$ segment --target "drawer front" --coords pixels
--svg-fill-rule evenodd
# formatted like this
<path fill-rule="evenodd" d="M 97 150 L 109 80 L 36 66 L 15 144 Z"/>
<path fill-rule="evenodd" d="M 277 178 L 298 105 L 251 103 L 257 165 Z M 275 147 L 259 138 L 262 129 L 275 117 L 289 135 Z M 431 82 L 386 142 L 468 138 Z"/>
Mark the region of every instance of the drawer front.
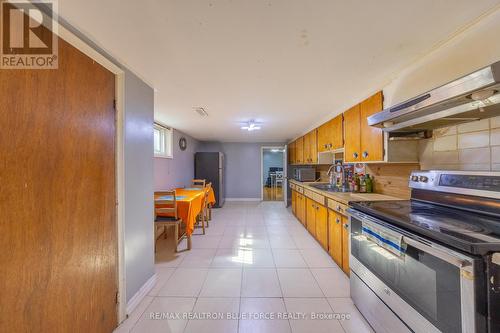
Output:
<path fill-rule="evenodd" d="M 343 215 L 347 215 L 346 209 L 347 211 L 348 207 L 348 206 L 344 204 L 334 200 L 330 199 L 328 199 L 328 207 L 333 210 Z"/>
<path fill-rule="evenodd" d="M 292 183 L 290 183 L 290 187 L 292 190 L 296 190 L 296 185 Z"/>
<path fill-rule="evenodd" d="M 296 185 L 295 188 L 296 191 L 302 194 L 304 193 L 304 191 L 303 187 L 300 187 Z"/>
<path fill-rule="evenodd" d="M 322 195 L 312 191 L 305 189 L 304 191 L 304 195 L 320 204 L 324 206 L 325 204 L 325 197 Z"/>

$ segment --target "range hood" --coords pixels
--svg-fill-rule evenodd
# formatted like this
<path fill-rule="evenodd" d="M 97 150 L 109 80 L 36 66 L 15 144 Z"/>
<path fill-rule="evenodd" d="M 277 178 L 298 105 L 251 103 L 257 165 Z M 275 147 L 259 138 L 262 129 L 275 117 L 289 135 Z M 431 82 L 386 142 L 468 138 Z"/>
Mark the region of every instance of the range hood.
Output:
<path fill-rule="evenodd" d="M 500 61 L 489 66 L 414 98 L 384 110 L 369 117 L 368 125 L 379 127 L 388 132 L 396 132 L 411 133 L 434 129 L 496 116 L 500 116 Z"/>

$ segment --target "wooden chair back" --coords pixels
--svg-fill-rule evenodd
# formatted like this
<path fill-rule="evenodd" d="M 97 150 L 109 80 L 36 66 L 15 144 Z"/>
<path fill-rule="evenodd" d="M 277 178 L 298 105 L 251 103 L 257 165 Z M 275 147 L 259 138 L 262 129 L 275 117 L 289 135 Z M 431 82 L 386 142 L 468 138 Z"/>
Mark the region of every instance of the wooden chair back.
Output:
<path fill-rule="evenodd" d="M 192 186 L 198 188 L 205 188 L 206 180 L 204 179 L 193 179 L 192 182 Z"/>
<path fill-rule="evenodd" d="M 159 196 L 161 197 L 168 196 L 172 198 L 166 199 L 155 199 L 155 220 L 159 213 L 174 217 L 176 219 L 178 218 L 177 209 L 177 204 L 176 195 L 175 191 L 159 191 L 155 193 L 155 197 Z"/>

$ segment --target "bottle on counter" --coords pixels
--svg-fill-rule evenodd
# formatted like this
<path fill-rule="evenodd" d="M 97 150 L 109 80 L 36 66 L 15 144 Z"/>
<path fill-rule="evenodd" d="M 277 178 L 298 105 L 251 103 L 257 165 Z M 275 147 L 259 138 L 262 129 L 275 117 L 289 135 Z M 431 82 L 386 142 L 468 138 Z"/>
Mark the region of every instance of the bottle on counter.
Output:
<path fill-rule="evenodd" d="M 367 191 L 366 181 L 366 177 L 362 174 L 360 175 L 360 179 L 359 192 L 362 193 L 366 193 Z"/>
<path fill-rule="evenodd" d="M 354 187 L 353 193 L 354 192 L 359 192 L 360 182 L 359 175 L 357 174 L 355 174 L 353 183 Z"/>
<path fill-rule="evenodd" d="M 373 191 L 373 181 L 369 174 L 367 174 L 366 177 L 366 192 L 368 193 L 372 193 Z"/>

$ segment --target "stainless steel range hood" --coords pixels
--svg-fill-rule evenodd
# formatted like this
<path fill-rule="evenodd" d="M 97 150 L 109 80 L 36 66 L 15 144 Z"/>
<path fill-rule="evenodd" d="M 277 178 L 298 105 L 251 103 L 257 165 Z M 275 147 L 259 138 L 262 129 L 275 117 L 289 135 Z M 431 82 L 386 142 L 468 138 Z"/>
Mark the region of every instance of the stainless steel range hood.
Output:
<path fill-rule="evenodd" d="M 386 109 L 368 118 L 368 125 L 379 127 L 388 132 L 417 132 L 450 126 L 455 124 L 488 118 L 500 115 L 500 61 L 487 67 L 402 103 Z"/>

